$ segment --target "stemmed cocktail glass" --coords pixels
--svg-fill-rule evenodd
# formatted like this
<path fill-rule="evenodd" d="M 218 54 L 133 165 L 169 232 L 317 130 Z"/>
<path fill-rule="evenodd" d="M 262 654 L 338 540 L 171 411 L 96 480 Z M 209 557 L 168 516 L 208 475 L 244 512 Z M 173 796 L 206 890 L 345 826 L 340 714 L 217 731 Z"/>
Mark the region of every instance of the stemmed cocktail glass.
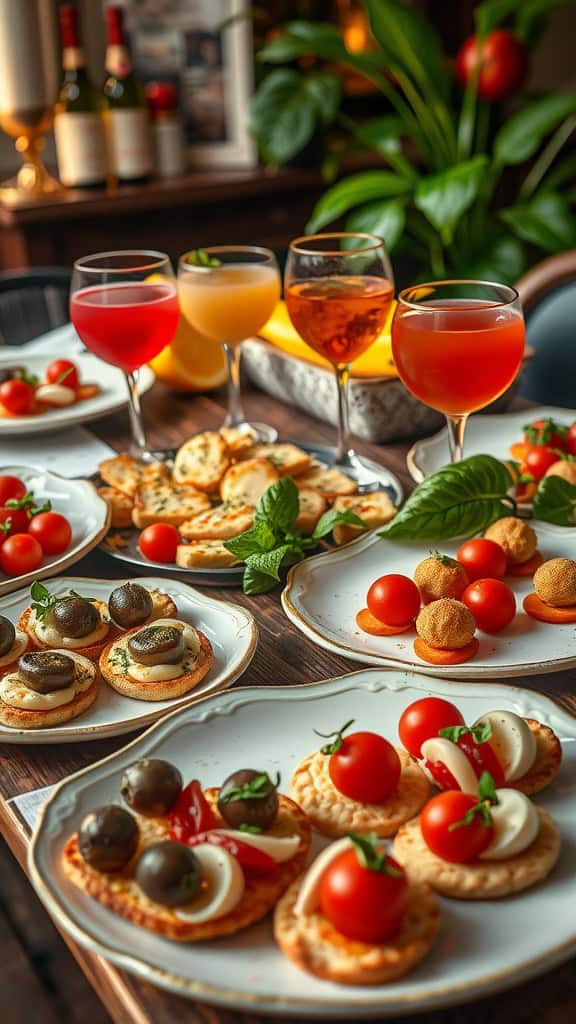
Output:
<path fill-rule="evenodd" d="M 392 350 L 397 369 L 404 384 L 422 402 L 443 413 L 447 421 L 451 460 L 456 463 L 462 459 L 465 426 L 470 413 L 482 409 L 505 392 L 516 376 L 521 365 L 525 342 L 525 327 L 518 294 L 514 288 L 503 284 L 470 280 L 452 280 L 417 285 L 400 292 L 392 324 Z"/>

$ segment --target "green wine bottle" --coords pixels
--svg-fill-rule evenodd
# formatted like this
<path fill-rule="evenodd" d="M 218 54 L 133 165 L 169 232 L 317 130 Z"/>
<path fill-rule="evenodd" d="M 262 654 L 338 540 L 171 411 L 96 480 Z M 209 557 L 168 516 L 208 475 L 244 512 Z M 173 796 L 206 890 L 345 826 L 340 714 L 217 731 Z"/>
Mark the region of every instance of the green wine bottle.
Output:
<path fill-rule="evenodd" d="M 67 4 L 59 8 L 62 44 L 63 77 L 54 111 L 54 130 L 60 179 L 65 186 L 73 188 L 105 187 L 107 178 L 107 164 L 106 145 L 102 112 L 102 98 L 88 76 L 79 30 L 78 11 L 74 5 Z"/>
<path fill-rule="evenodd" d="M 121 183 L 134 183 L 147 180 L 153 172 L 153 150 L 147 110 L 142 91 L 134 73 L 123 26 L 123 10 L 118 7 L 107 7 L 107 26 L 106 77 L 104 86 L 105 121 L 112 174 Z"/>

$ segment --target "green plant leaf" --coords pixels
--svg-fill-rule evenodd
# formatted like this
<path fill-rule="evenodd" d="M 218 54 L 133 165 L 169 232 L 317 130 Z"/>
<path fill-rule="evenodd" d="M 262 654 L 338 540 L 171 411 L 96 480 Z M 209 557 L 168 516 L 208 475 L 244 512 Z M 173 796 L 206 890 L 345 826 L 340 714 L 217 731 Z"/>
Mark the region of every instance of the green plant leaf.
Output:
<path fill-rule="evenodd" d="M 510 14 L 515 13 L 522 4 L 526 3 L 526 0 L 485 0 L 485 2 L 475 5 L 474 12 L 474 19 L 476 28 L 476 32 L 480 35 L 486 35 L 503 22 Z"/>
<path fill-rule="evenodd" d="M 520 240 L 512 235 L 495 234 L 492 238 L 488 235 L 479 256 L 465 265 L 463 276 L 478 280 L 498 281 L 504 283 L 513 284 L 523 273 L 525 266 L 524 248 Z"/>
<path fill-rule="evenodd" d="M 328 61 L 344 62 L 362 72 L 382 72 L 382 59 L 376 54 L 367 53 L 351 55 L 345 47 L 341 32 L 337 27 L 323 22 L 307 21 L 294 21 L 284 24 L 282 32 L 263 47 L 258 54 L 258 60 L 269 63 L 285 63 L 290 62 L 302 56 L 314 55 Z"/>
<path fill-rule="evenodd" d="M 282 544 L 268 552 L 257 553 L 249 555 L 246 561 L 246 566 L 268 576 L 272 577 L 275 581 L 279 582 L 279 569 L 283 560 L 292 550 L 291 544 Z"/>
<path fill-rule="evenodd" d="M 539 38 L 542 30 L 546 24 L 546 15 L 559 7 L 573 4 L 575 0 L 523 0 L 518 6 L 518 12 L 515 20 L 514 33 L 531 47 Z"/>
<path fill-rule="evenodd" d="M 340 97 L 340 82 L 335 76 L 322 72 L 316 72 L 306 76 L 293 69 L 277 69 L 269 74 L 262 82 L 251 103 L 249 119 L 249 130 L 258 143 L 263 156 L 267 163 L 281 164 L 286 162 L 303 149 L 313 136 L 320 123 L 327 125 L 333 121 L 338 108 Z"/>
<path fill-rule="evenodd" d="M 388 171 L 369 171 L 353 175 L 339 182 L 328 190 L 317 203 L 307 226 L 308 231 L 315 232 L 358 205 L 377 199 L 395 197 L 409 193 L 411 189 L 410 183 L 398 174 Z"/>
<path fill-rule="evenodd" d="M 424 480 L 413 492 L 397 515 L 379 534 L 383 538 L 436 541 L 468 536 L 484 531 L 492 522 L 511 513 L 511 499 L 507 498 L 511 480 L 508 470 L 503 463 L 489 455 L 475 455 L 458 463 L 445 466 Z"/>
<path fill-rule="evenodd" d="M 320 518 L 312 534 L 313 540 L 317 541 L 328 535 L 337 525 L 350 525 L 362 527 L 365 525 L 362 519 L 351 509 L 347 509 L 340 511 L 333 509 L 328 509 Z"/>
<path fill-rule="evenodd" d="M 546 136 L 556 128 L 563 120 L 576 112 L 576 94 L 551 94 L 530 102 L 504 123 L 497 134 L 494 143 L 494 158 L 499 165 L 513 165 L 525 162 L 536 152 Z"/>
<path fill-rule="evenodd" d="M 292 478 L 287 476 L 270 486 L 262 496 L 257 506 L 255 518 L 257 522 L 263 519 L 274 529 L 285 532 L 292 528 L 299 512 L 299 492 Z"/>
<path fill-rule="evenodd" d="M 392 251 L 398 242 L 404 229 L 406 218 L 405 204 L 402 200 L 395 199 L 391 200 L 377 200 L 361 206 L 350 214 L 346 223 L 346 232 L 370 232 L 384 239 L 388 252 Z"/>
<path fill-rule="evenodd" d="M 576 486 L 558 476 L 545 477 L 540 483 L 534 497 L 533 506 L 533 515 L 535 519 L 563 526 L 574 526 L 575 522 L 576 498 Z"/>
<path fill-rule="evenodd" d="M 574 152 L 556 161 L 544 179 L 541 186 L 541 191 L 553 191 L 568 182 L 571 182 L 576 179 L 576 152 Z"/>
<path fill-rule="evenodd" d="M 255 552 L 265 552 L 271 550 L 277 543 L 276 533 L 266 521 L 262 519 L 256 521 L 250 529 L 239 535 L 224 542 L 224 546 L 237 557 L 243 560 Z"/>
<path fill-rule="evenodd" d="M 248 595 L 258 595 L 272 590 L 277 584 L 273 577 L 265 573 L 263 573 L 251 566 L 246 565 L 243 576 L 243 592 Z"/>
<path fill-rule="evenodd" d="M 403 126 L 401 118 L 395 115 L 386 115 L 381 117 L 362 122 L 356 122 L 350 119 L 350 127 L 356 139 L 368 148 L 372 149 L 384 157 L 400 151 L 400 140 L 403 130 Z"/>
<path fill-rule="evenodd" d="M 456 165 L 435 175 L 420 179 L 416 187 L 414 204 L 440 233 L 444 244 L 449 244 L 453 237 L 455 227 L 466 210 L 470 208 L 479 193 L 488 163 L 488 158 L 484 155 L 478 155 L 472 159 Z"/>
<path fill-rule="evenodd" d="M 557 253 L 576 247 L 576 225 L 567 200 L 557 193 L 544 191 L 528 202 L 500 211 L 500 217 L 514 232 L 518 238 L 538 246 L 550 253 Z"/>
<path fill-rule="evenodd" d="M 449 91 L 449 78 L 439 38 L 434 31 L 430 22 L 420 11 L 397 0 L 365 0 L 372 32 L 379 43 L 388 64 L 393 67 L 399 65 L 432 101 L 431 93 L 434 92 L 445 101 Z"/>

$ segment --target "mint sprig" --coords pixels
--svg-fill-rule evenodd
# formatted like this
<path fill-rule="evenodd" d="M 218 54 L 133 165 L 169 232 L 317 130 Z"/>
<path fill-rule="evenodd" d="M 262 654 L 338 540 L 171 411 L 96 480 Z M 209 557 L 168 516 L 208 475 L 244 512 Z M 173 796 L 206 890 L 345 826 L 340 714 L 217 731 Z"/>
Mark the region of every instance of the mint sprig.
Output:
<path fill-rule="evenodd" d="M 489 772 L 483 771 L 480 777 L 478 787 L 478 803 L 471 807 L 469 811 L 458 821 L 452 823 L 448 828 L 449 833 L 457 829 L 471 824 L 476 816 L 480 817 L 485 828 L 493 828 L 493 821 L 491 811 L 491 807 L 497 805 L 498 801 L 494 779 Z"/>
<path fill-rule="evenodd" d="M 269 796 L 271 788 L 277 789 L 280 782 L 280 776 L 278 772 L 274 781 L 272 780 L 267 772 L 261 772 L 248 782 L 238 786 L 232 786 L 225 790 L 220 796 L 220 802 L 225 804 L 242 800 L 259 799 L 263 799 Z"/>
<path fill-rule="evenodd" d="M 478 745 L 489 741 L 492 736 L 493 732 L 491 723 L 489 721 L 480 723 L 471 727 L 464 725 L 460 725 L 441 728 L 438 733 L 440 737 L 446 738 L 455 743 L 463 736 L 469 734 Z"/>
<path fill-rule="evenodd" d="M 404 872 L 393 866 L 385 850 L 382 846 L 382 840 L 374 833 L 366 835 L 351 832 L 346 835 L 353 844 L 356 855 L 361 865 L 366 869 L 398 878 L 403 877 Z"/>
<path fill-rule="evenodd" d="M 311 536 L 305 537 L 298 531 L 295 525 L 299 512 L 299 491 L 291 477 L 285 476 L 269 487 L 258 503 L 252 527 L 239 536 L 224 542 L 224 547 L 245 563 L 243 582 L 244 593 L 254 595 L 269 591 L 280 581 L 280 568 L 301 561 L 308 550 L 315 548 L 320 540 L 328 534 L 338 525 L 364 526 L 363 521 L 350 508 L 341 512 L 331 509 L 321 516 Z"/>
<path fill-rule="evenodd" d="M 187 263 L 201 268 L 210 269 L 214 269 L 220 267 L 222 264 L 218 258 L 212 256 L 202 249 L 197 249 L 189 251 L 185 256 L 183 260 Z"/>
<path fill-rule="evenodd" d="M 34 581 L 31 586 L 31 607 L 36 613 L 36 617 L 41 620 L 45 619 L 48 614 L 57 602 L 73 599 L 78 599 L 89 603 L 93 603 L 99 599 L 84 596 L 71 589 L 68 594 L 56 597 L 49 592 L 48 588 L 38 581 Z"/>

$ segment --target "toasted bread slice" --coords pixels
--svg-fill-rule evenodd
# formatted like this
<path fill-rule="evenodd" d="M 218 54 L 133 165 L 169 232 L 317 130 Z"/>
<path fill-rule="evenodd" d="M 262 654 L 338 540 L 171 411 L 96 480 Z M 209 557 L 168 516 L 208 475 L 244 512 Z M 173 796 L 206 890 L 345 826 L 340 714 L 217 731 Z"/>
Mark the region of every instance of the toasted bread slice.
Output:
<path fill-rule="evenodd" d="M 353 510 L 364 522 L 364 527 L 342 524 L 335 527 L 333 531 L 334 542 L 339 545 L 346 543 L 365 532 L 379 527 L 390 521 L 396 513 L 396 509 L 389 496 L 385 491 L 376 491 L 365 494 L 337 497 L 332 508 L 337 511 Z"/>
<path fill-rule="evenodd" d="M 245 458 L 263 458 L 269 460 L 276 468 L 280 476 L 290 475 L 295 477 L 309 469 L 312 463 L 312 456 L 302 450 L 292 443 L 279 443 L 277 444 L 256 444 L 247 452 L 240 457 Z"/>
<path fill-rule="evenodd" d="M 128 454 L 121 454 L 103 461 L 99 466 L 99 473 L 106 484 L 129 497 L 134 496 L 141 479 L 143 464 Z"/>
<path fill-rule="evenodd" d="M 160 522 L 176 526 L 211 506 L 206 495 L 199 492 L 190 486 L 179 486 L 161 481 L 148 483 L 141 483 L 136 492 L 132 517 L 133 524 L 140 528 Z"/>
<path fill-rule="evenodd" d="M 215 432 L 206 432 L 193 436 L 180 447 L 176 455 L 173 472 L 173 478 L 176 483 L 192 485 L 199 491 L 210 493 L 217 490 L 221 480 L 230 464 L 230 453 L 226 442 L 220 434 Z"/>
<path fill-rule="evenodd" d="M 244 430 L 234 427 L 228 428 L 223 426 L 219 432 L 221 437 L 223 438 L 233 456 L 238 458 L 242 453 L 251 449 L 256 441 L 256 433 L 251 429 Z"/>
<path fill-rule="evenodd" d="M 432 946 L 440 924 L 440 910 L 436 897 L 427 885 L 410 885 L 407 910 L 398 931 L 386 941 L 378 944 L 350 940 L 337 931 L 319 909 L 311 914 L 295 915 L 295 906 L 302 883 L 301 877 L 293 883 L 277 904 L 274 916 L 274 936 L 282 952 L 298 967 L 318 977 L 337 983 L 351 985 L 378 985 L 390 982 L 406 974 L 427 955 Z"/>
<path fill-rule="evenodd" d="M 325 497 L 316 490 L 308 487 L 303 487 L 299 489 L 299 512 L 295 524 L 296 528 L 305 536 L 312 534 L 316 525 L 320 518 L 326 510 L 327 504 Z"/>
<path fill-rule="evenodd" d="M 172 679 L 154 679 L 150 681 L 144 681 L 133 678 L 128 672 L 129 658 L 127 644 L 131 635 L 140 631 L 144 627 L 136 627 L 110 643 L 104 649 L 98 662 L 102 676 L 109 685 L 119 692 L 134 699 L 149 701 L 162 701 L 182 696 L 194 688 L 206 675 L 211 669 L 214 658 L 212 646 L 207 637 L 200 631 L 190 627 L 197 638 L 198 646 L 197 652 L 190 651 L 183 660 L 181 674 Z M 181 620 L 167 620 L 175 623 Z"/>
<path fill-rule="evenodd" d="M 90 634 L 90 643 L 85 644 L 85 638 L 72 639 L 68 640 L 55 631 L 52 635 L 46 635 L 46 627 L 39 623 L 35 611 L 29 606 L 22 612 L 18 621 L 18 629 L 28 634 L 34 647 L 39 650 L 64 649 L 81 655 L 89 660 L 97 662 L 106 644 L 118 636 L 121 631 L 111 622 L 106 603 L 101 601 L 92 601 L 100 613 L 101 623 L 94 635 Z"/>
<path fill-rule="evenodd" d="M 329 499 L 333 499 L 340 495 L 351 495 L 357 492 L 357 483 L 336 469 L 316 464 L 297 477 L 295 481 L 298 487 L 309 487 L 318 491 Z"/>
<path fill-rule="evenodd" d="M 73 884 L 111 910 L 139 926 L 169 939 L 186 942 L 202 941 L 236 933 L 262 919 L 274 906 L 293 880 L 303 869 L 311 842 L 310 827 L 303 812 L 287 797 L 280 794 L 277 820 L 268 832 L 272 835 L 300 834 L 300 845 L 294 857 L 278 865 L 277 870 L 269 874 L 246 878 L 243 896 L 235 908 L 227 914 L 214 920 L 196 924 L 182 919 L 175 910 L 153 902 L 144 894 L 134 879 L 134 869 L 136 861 L 145 848 L 169 837 L 167 819 L 155 819 L 138 816 L 140 831 L 140 846 L 134 858 L 123 871 L 110 874 L 99 872 L 87 865 L 79 852 L 76 834 L 69 838 L 63 850 L 62 865 L 65 874 Z M 209 789 L 204 793 L 215 811 L 219 789 Z"/>
<path fill-rule="evenodd" d="M 255 508 L 251 505 L 241 502 L 226 502 L 205 511 L 180 525 L 180 536 L 185 540 L 224 540 L 235 537 L 249 529 L 253 523 Z"/>
<path fill-rule="evenodd" d="M 133 498 L 114 488 L 108 486 L 98 487 L 98 494 L 105 500 L 109 507 L 111 512 L 110 527 L 120 529 L 126 528 L 132 526 L 132 520 Z"/>
<path fill-rule="evenodd" d="M 219 540 L 198 540 L 177 546 L 176 564 L 183 568 L 226 568 L 239 565 L 240 561 L 236 556 L 226 549 L 223 542 Z"/>
<path fill-rule="evenodd" d="M 19 681 L 16 676 L 6 675 L 0 683 L 0 722 L 9 727 L 19 729 L 40 729 L 56 726 L 79 717 L 92 705 L 97 697 L 100 677 L 97 666 L 91 661 L 76 652 L 62 649 L 58 653 L 72 656 L 75 662 L 75 677 L 72 685 L 73 697 L 65 703 L 58 706 L 37 709 L 30 706 L 16 707 L 7 702 L 11 694 L 16 695 L 21 699 L 24 694 L 24 703 L 36 701 L 43 696 L 30 690 Z"/>
<path fill-rule="evenodd" d="M 233 464 L 223 478 L 220 487 L 222 502 L 239 501 L 255 506 L 268 488 L 279 480 L 279 475 L 277 470 L 268 459 L 251 459 Z"/>

